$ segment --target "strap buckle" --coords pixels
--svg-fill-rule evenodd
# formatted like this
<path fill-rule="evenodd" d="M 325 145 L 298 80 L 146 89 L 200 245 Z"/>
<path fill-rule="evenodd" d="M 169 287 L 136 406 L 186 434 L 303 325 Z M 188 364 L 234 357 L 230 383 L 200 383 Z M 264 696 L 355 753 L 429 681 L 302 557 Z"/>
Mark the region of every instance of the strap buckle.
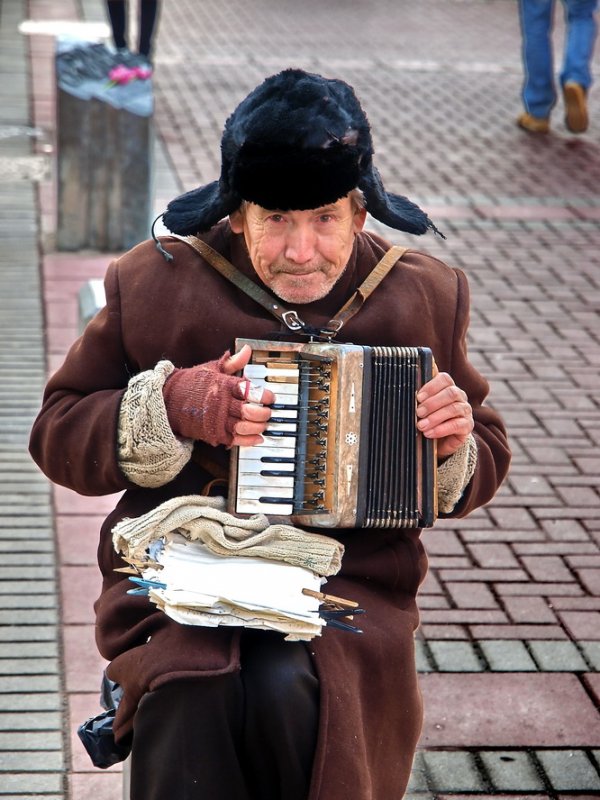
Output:
<path fill-rule="evenodd" d="M 344 321 L 340 319 L 332 319 L 327 323 L 327 327 L 321 329 L 322 336 L 330 340 L 336 336 L 342 328 L 344 324 Z"/>
<path fill-rule="evenodd" d="M 285 324 L 290 330 L 295 331 L 303 329 L 305 326 L 304 322 L 300 318 L 295 310 L 287 310 L 281 314 L 281 318 Z"/>

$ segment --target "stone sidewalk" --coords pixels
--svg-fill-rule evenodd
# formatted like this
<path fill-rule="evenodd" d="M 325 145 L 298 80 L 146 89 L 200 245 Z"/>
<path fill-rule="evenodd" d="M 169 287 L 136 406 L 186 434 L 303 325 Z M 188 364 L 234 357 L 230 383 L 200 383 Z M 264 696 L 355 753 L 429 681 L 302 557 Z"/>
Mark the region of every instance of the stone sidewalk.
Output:
<path fill-rule="evenodd" d="M 172 195 L 218 176 L 220 135 L 227 113 L 262 77 L 290 64 L 341 77 L 354 84 L 373 124 L 378 164 L 388 187 L 423 204 L 448 239 L 416 239 L 387 231 L 395 242 L 421 248 L 466 271 L 472 288 L 471 358 L 491 381 L 491 399 L 509 425 L 514 456 L 511 475 L 494 503 L 465 520 L 443 522 L 423 535 L 432 567 L 421 593 L 422 623 L 417 646 L 427 717 L 411 786 L 411 800 L 480 798 L 587 798 L 600 796 L 600 574 L 599 445 L 600 107 L 593 90 L 591 132 L 576 138 L 565 131 L 558 103 L 550 137 L 532 137 L 515 128 L 521 74 L 516 6 L 513 0 L 426 0 L 416 3 L 376 0 L 370 4 L 231 2 L 164 3 L 156 52 L 157 211 Z M 63 489 L 51 489 L 26 457 L 26 440 L 47 372 L 56 368 L 77 332 L 77 291 L 86 278 L 102 276 L 111 254 L 55 252 L 52 159 L 54 131 L 52 60 L 54 41 L 49 33 L 18 34 L 20 22 L 103 22 L 99 0 L 5 0 L 0 7 L 0 240 L 0 329 L 4 346 L 0 355 L 0 504 L 0 575 L 0 798 L 27 797 L 115 800 L 121 796 L 121 770 L 94 771 L 73 733 L 78 722 L 98 712 L 98 688 L 103 665 L 94 650 L 92 605 L 99 583 L 95 565 L 96 529 L 113 498 L 83 498 Z"/>

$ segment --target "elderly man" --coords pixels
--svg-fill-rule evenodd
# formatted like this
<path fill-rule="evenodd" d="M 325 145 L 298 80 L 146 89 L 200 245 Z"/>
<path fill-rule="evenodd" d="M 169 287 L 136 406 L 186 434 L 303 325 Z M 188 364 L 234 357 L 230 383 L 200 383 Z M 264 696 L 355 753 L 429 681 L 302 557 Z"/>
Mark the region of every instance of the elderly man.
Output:
<path fill-rule="evenodd" d="M 326 592 L 357 601 L 365 610 L 360 637 L 328 626 L 309 643 L 285 641 L 278 633 L 226 627 L 209 628 L 178 624 L 141 597 L 129 595 L 110 533 L 121 519 L 139 517 L 170 498 L 199 494 L 205 486 L 227 475 L 231 445 L 257 445 L 268 426 L 274 397 L 268 389 L 252 390 L 238 374 L 252 356 L 247 345 L 231 356 L 236 337 L 297 342 L 309 337 L 374 346 L 426 346 L 432 350 L 440 372 L 418 392 L 416 413 L 421 433 L 437 442 L 440 515 L 462 517 L 492 498 L 507 471 L 510 455 L 501 419 L 484 402 L 489 385 L 467 360 L 468 288 L 464 274 L 419 251 L 406 251 L 366 299 L 355 293 L 390 249 L 382 238 L 362 231 L 367 211 L 392 228 L 418 234 L 436 229 L 425 213 L 406 198 L 386 192 L 375 168 L 369 123 L 349 85 L 293 69 L 265 79 L 236 109 L 224 126 L 221 179 L 173 200 L 162 217 L 175 236 L 141 244 L 109 266 L 105 282 L 107 302 L 50 381 L 31 438 L 31 454 L 51 479 L 86 495 L 125 491 L 102 528 L 98 554 L 104 585 L 96 604 L 98 649 L 109 660 L 108 675 L 125 691 L 115 718 L 115 735 L 121 743 L 132 738 L 132 799 L 273 800 L 397 800 L 405 791 L 423 718 L 412 644 L 418 621 L 416 594 L 428 566 L 418 529 L 326 529 L 344 548 L 341 570 L 327 582 Z M 339 315 L 351 297 L 353 313 Z"/>

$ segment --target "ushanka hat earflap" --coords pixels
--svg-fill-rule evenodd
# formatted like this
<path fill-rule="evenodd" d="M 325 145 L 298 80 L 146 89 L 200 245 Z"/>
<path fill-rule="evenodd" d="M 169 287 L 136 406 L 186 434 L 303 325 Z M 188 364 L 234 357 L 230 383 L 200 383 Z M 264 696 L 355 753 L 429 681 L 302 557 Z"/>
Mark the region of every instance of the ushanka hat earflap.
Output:
<path fill-rule="evenodd" d="M 221 144 L 222 165 L 220 179 L 171 200 L 162 216 L 165 226 L 175 234 L 190 235 L 208 230 L 221 219 L 237 210 L 244 199 L 264 208 L 283 211 L 317 208 L 335 202 L 356 187 L 362 190 L 367 210 L 374 218 L 393 228 L 423 235 L 429 228 L 440 234 L 425 212 L 406 198 L 385 192 L 380 176 L 372 162 L 373 147 L 369 122 L 352 88 L 342 80 L 328 79 L 296 69 L 288 69 L 265 80 L 242 101 L 226 122 Z"/>

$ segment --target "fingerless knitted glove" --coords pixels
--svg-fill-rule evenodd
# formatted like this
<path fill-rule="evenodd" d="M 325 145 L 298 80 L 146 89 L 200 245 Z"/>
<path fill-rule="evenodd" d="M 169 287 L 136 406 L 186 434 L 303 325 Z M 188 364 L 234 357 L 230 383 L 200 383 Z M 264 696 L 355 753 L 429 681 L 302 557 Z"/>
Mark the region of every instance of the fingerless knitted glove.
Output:
<path fill-rule="evenodd" d="M 208 362 L 191 368 L 175 369 L 162 388 L 168 420 L 174 433 L 183 437 L 206 442 L 214 446 L 221 445 L 229 445 L 233 442 L 233 427 L 241 417 L 243 401 L 235 397 L 235 389 L 243 379 L 225 374 L 223 364 L 231 356 L 228 351 L 217 361 Z"/>

